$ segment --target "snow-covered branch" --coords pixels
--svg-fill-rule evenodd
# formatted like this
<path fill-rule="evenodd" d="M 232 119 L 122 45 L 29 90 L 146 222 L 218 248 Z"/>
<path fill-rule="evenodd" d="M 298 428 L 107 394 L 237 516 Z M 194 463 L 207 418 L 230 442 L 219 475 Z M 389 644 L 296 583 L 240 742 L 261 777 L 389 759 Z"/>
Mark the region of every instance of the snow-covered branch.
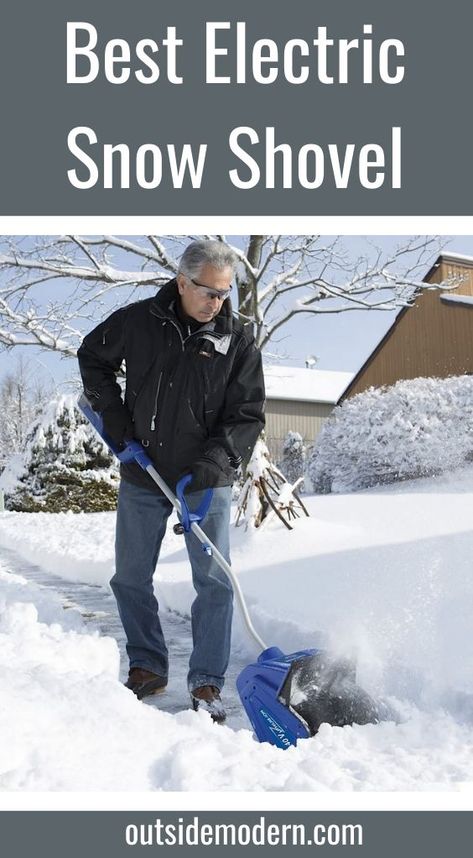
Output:
<path fill-rule="evenodd" d="M 0 298 L 0 317 L 7 321 L 8 327 L 0 328 L 0 343 L 10 347 L 17 345 L 27 346 L 34 345 L 53 351 L 57 351 L 67 356 L 76 356 L 76 349 L 70 340 L 79 341 L 80 335 L 79 331 L 70 327 L 58 318 L 57 311 L 51 308 L 48 314 L 41 317 L 32 310 L 22 313 L 15 312 Z M 70 334 L 69 339 L 60 337 L 52 331 L 59 326 Z"/>
<path fill-rule="evenodd" d="M 225 236 L 63 236 L 4 236 L 0 243 L 0 343 L 7 347 L 32 344 L 73 356 L 83 333 L 118 306 L 150 295 L 178 271 L 178 259 L 189 240 L 206 237 L 229 243 Z M 355 258 L 341 237 L 273 235 L 249 235 L 230 242 L 240 263 L 237 277 L 238 311 L 242 319 L 253 322 L 258 345 L 265 346 L 281 327 L 300 314 L 338 313 L 363 309 L 394 310 L 410 304 L 419 289 L 438 288 L 422 282 L 426 269 L 440 252 L 440 243 L 433 237 L 412 237 L 387 254 L 366 239 L 366 253 Z M 444 291 L 452 284 L 441 284 Z"/>

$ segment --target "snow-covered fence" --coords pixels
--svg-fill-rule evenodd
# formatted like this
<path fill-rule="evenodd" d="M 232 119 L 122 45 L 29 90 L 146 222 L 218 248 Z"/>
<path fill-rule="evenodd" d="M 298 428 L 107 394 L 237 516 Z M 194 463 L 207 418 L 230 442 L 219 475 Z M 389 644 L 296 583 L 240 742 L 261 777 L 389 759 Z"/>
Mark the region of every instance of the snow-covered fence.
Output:
<path fill-rule="evenodd" d="M 352 491 L 405 479 L 433 475 L 456 468 L 473 458 L 473 377 L 461 376 L 445 379 L 423 378 L 399 382 L 388 388 L 372 388 L 344 402 L 328 419 L 316 441 L 309 461 L 308 472 L 315 491 L 320 493 Z"/>

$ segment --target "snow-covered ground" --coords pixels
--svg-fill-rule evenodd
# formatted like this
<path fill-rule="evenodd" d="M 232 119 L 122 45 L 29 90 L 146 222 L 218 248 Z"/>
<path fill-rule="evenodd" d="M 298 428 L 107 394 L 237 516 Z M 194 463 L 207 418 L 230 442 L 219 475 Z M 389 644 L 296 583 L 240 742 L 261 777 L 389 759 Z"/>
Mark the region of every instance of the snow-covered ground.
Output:
<path fill-rule="evenodd" d="M 256 533 L 233 530 L 233 564 L 247 597 L 254 622 L 263 638 L 288 652 L 325 642 L 332 649 L 357 655 L 359 681 L 369 692 L 386 697 L 401 715 L 401 723 L 335 728 L 324 725 L 317 736 L 287 751 L 256 743 L 249 727 L 215 726 L 206 714 L 184 709 L 174 714 L 137 701 L 119 682 L 119 650 L 114 639 L 95 632 L 78 611 L 64 609 L 60 596 L 30 580 L 27 570 L 34 566 L 57 576 L 58 593 L 64 592 L 64 579 L 106 587 L 113 568 L 114 514 L 50 514 L 2 513 L 0 517 L 0 784 L 3 790 L 429 790 L 462 789 L 473 777 L 473 531 L 472 526 L 473 466 L 449 474 L 351 494 L 307 497 L 311 518 L 299 520 L 292 534 L 276 523 Z M 182 539 L 169 531 L 155 581 L 161 604 L 182 617 L 188 614 L 193 594 Z M 235 660 L 256 656 L 237 621 L 234 636 Z"/>

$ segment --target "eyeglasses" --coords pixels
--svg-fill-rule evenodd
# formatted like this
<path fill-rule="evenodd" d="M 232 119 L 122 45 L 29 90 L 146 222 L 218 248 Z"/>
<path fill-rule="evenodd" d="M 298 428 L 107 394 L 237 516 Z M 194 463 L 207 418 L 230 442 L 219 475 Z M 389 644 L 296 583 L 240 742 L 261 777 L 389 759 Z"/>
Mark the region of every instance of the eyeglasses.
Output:
<path fill-rule="evenodd" d="M 215 298 L 222 302 L 229 298 L 231 294 L 231 289 L 219 290 L 213 289 L 202 284 L 192 278 L 188 278 L 194 286 L 196 292 L 197 290 L 201 296 L 212 299 Z"/>

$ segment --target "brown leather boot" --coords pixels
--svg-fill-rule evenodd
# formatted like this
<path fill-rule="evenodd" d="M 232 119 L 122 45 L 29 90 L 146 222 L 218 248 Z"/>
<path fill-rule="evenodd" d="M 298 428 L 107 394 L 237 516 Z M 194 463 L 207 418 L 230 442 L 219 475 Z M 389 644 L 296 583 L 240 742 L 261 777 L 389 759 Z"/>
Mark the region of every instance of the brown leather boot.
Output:
<path fill-rule="evenodd" d="M 194 711 L 202 709 L 208 712 L 215 723 L 224 723 L 226 719 L 226 714 L 223 703 L 220 696 L 220 692 L 217 687 L 210 685 L 205 685 L 191 690 L 191 699 Z"/>
<path fill-rule="evenodd" d="M 145 697 L 157 693 L 161 693 L 165 690 L 167 683 L 167 679 L 142 668 L 136 667 L 132 667 L 129 671 L 128 679 L 125 683 L 125 687 L 131 690 L 140 700 Z"/>

